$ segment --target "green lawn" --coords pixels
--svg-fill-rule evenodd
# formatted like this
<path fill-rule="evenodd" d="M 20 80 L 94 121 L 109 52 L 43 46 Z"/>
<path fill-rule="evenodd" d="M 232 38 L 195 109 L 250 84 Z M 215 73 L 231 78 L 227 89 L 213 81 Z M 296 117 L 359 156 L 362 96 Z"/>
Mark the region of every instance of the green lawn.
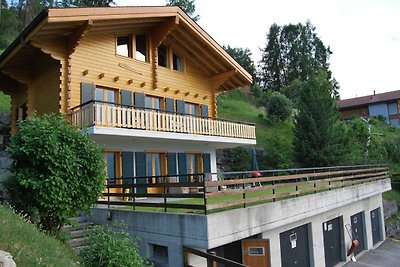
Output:
<path fill-rule="evenodd" d="M 0 206 L 0 250 L 1 250 L 11 253 L 15 262 L 18 267 L 45 266 L 75 266 L 79 265 L 77 256 L 73 252 L 71 248 L 66 244 L 40 231 L 33 225 L 27 222 L 22 218 L 10 210 L 10 208 L 4 206 Z"/>
<path fill-rule="evenodd" d="M 3 94 L 5 93 L 0 92 L 0 112 L 10 112 L 10 108 L 11 98 L 10 96 Z"/>

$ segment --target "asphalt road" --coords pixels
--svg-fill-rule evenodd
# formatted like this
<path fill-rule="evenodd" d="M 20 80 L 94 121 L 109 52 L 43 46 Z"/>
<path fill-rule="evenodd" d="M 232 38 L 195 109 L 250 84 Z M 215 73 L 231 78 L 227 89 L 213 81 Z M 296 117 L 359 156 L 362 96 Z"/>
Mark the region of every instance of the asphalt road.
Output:
<path fill-rule="evenodd" d="M 386 239 L 377 249 L 368 251 L 363 255 L 357 259 L 357 262 L 353 262 L 351 261 L 344 265 L 344 267 L 400 267 L 400 241 L 396 240 Z"/>

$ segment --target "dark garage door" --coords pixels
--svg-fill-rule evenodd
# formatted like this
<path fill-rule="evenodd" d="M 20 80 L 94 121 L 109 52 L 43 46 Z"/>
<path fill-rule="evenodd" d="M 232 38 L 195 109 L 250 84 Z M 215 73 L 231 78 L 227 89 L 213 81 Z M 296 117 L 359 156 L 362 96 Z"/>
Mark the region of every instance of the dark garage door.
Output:
<path fill-rule="evenodd" d="M 308 225 L 306 224 L 282 233 L 280 233 L 280 241 L 281 257 L 282 267 L 294 267 L 296 266 L 301 267 L 305 267 L 310 266 L 309 243 L 308 229 Z"/>
<path fill-rule="evenodd" d="M 342 243 L 341 241 L 343 233 L 341 221 L 341 217 L 337 217 L 337 218 L 327 221 L 322 224 L 323 231 L 324 245 L 325 259 L 325 263 L 326 267 L 330 267 L 335 265 L 341 261 L 342 261 Z"/>
<path fill-rule="evenodd" d="M 379 242 L 382 241 L 382 236 L 381 217 L 381 212 L 380 208 L 376 208 L 378 209 L 373 210 L 370 212 L 371 216 L 372 237 L 373 241 L 373 245 L 374 245 Z"/>
<path fill-rule="evenodd" d="M 361 212 L 351 216 L 351 223 L 353 238 L 353 240 L 356 239 L 359 241 L 359 244 L 357 248 L 354 253 L 355 256 L 365 249 L 365 243 L 364 230 L 364 226 L 363 213 Z"/>

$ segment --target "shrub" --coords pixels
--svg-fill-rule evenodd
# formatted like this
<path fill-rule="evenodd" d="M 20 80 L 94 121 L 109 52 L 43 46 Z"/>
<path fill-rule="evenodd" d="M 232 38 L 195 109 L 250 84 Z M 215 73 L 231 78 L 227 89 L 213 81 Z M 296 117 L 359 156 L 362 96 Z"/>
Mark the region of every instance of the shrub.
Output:
<path fill-rule="evenodd" d="M 57 231 L 62 224 L 70 217 L 75 216 L 77 210 L 88 211 L 91 205 L 96 201 L 102 190 L 105 174 L 105 167 L 101 151 L 95 143 L 90 140 L 87 134 L 83 134 L 68 123 L 62 115 L 46 115 L 42 117 L 33 115 L 18 124 L 18 130 L 7 149 L 13 160 L 10 170 L 10 177 L 5 181 L 5 186 L 9 194 L 11 204 L 17 209 L 27 214 L 44 229 L 52 232 Z"/>
<path fill-rule="evenodd" d="M 123 231 L 112 231 L 109 227 L 97 226 L 87 229 L 87 242 L 85 247 L 81 250 L 79 254 L 82 260 L 83 266 L 94 267 L 114 267 L 112 266 L 120 267 L 151 266 L 148 262 L 141 257 L 138 252 L 136 240 L 129 236 L 129 234 Z"/>
<path fill-rule="evenodd" d="M 285 121 L 286 120 L 291 116 L 292 110 L 292 102 L 284 95 L 278 92 L 272 92 L 266 98 L 265 108 L 266 106 L 266 112 L 270 117 L 275 118 L 281 121 Z"/>

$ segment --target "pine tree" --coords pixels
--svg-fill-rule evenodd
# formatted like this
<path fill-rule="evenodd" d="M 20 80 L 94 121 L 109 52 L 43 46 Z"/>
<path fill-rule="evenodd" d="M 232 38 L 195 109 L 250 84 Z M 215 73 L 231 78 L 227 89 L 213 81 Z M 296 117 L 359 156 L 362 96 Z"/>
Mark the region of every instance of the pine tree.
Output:
<path fill-rule="evenodd" d="M 332 97 L 333 85 L 327 78 L 328 74 L 321 71 L 312 76 L 302 83 L 298 104 L 299 112 L 296 118 L 294 136 L 294 146 L 295 158 L 300 165 L 307 167 L 336 165 L 341 162 L 346 158 L 347 152 L 346 143 L 347 145 L 346 127 L 339 117 L 339 112 L 337 108 L 335 99 Z"/>

